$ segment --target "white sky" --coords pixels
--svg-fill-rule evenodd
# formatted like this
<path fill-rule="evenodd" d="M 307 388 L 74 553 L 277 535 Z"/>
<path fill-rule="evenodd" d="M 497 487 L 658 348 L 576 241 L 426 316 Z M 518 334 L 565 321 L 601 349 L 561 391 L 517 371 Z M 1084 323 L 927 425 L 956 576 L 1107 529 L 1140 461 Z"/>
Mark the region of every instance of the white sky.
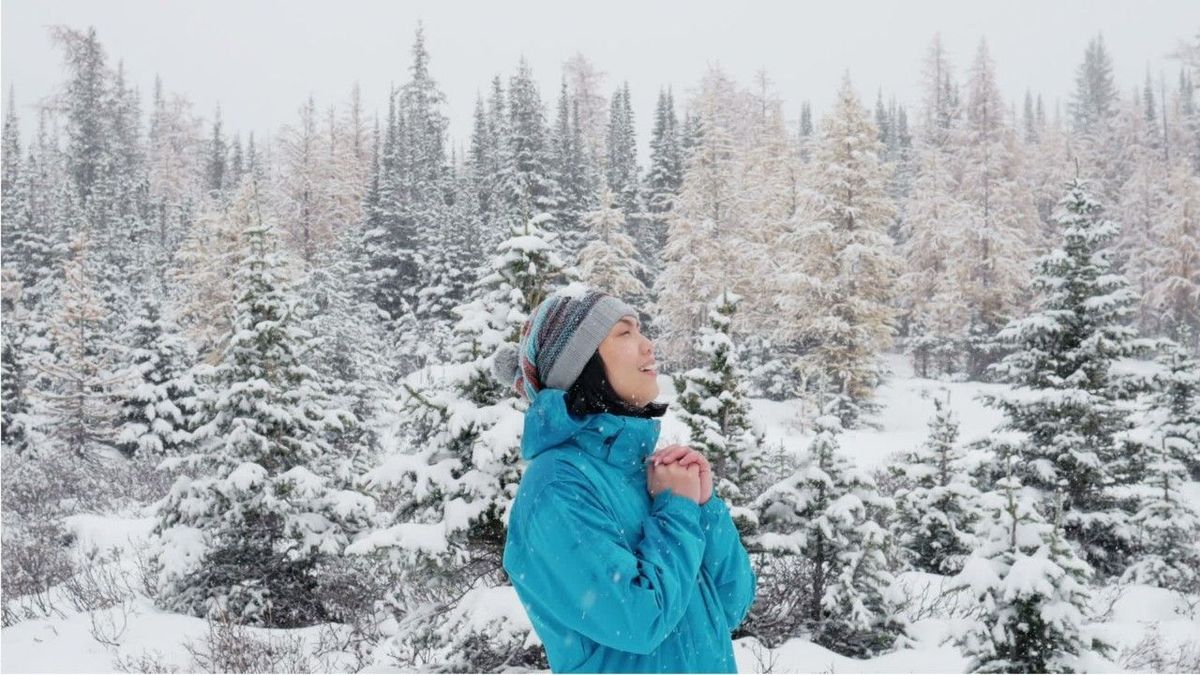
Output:
<path fill-rule="evenodd" d="M 1147 69 L 1176 83 L 1180 64 L 1167 56 L 1178 41 L 1200 33 L 1200 3 L 1184 0 L 1038 0 L 859 2 L 656 2 L 652 0 L 453 2 L 206 0 L 4 0 L 0 9 L 0 75 L 5 109 L 13 85 L 26 143 L 34 122 L 27 106 L 63 82 L 61 57 L 50 41 L 45 26 L 62 23 L 83 29 L 92 24 L 113 63 L 123 58 L 127 77 L 142 89 L 143 111 L 148 107 L 156 72 L 168 91 L 186 95 L 207 120 L 219 101 L 226 130 L 263 135 L 294 119 L 298 107 L 312 92 L 320 108 L 345 101 L 355 79 L 360 83 L 367 111 L 385 116 L 388 84 L 405 81 L 416 21 L 423 19 L 433 74 L 447 97 L 453 143 L 467 146 L 475 97 L 498 72 L 506 84 L 522 53 L 529 60 L 552 121 L 563 61 L 579 50 L 607 75 L 605 93 L 629 79 L 644 167 L 654 102 L 660 86 L 673 85 L 678 107 L 712 60 L 746 86 L 763 66 L 774 80 L 790 121 L 798 115 L 801 100 L 810 100 L 818 117 L 831 103 L 843 70 L 848 69 L 863 100 L 872 106 L 879 86 L 915 111 L 922 58 L 934 32 L 940 30 L 961 81 L 980 38 L 986 35 L 1004 95 L 1019 104 L 1027 87 L 1043 94 L 1051 112 L 1057 98 L 1065 104 L 1088 39 L 1102 31 L 1122 93 L 1142 84 Z"/>

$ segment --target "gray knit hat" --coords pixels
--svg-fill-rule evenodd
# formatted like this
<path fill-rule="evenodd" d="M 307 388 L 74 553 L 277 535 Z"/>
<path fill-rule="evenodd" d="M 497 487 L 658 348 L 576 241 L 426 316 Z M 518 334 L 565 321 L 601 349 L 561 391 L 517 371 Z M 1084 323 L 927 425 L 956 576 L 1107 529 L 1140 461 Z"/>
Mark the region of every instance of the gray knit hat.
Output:
<path fill-rule="evenodd" d="M 531 401 L 542 388 L 569 389 L 613 326 L 623 317 L 630 316 L 637 320 L 638 312 L 619 298 L 575 284 L 551 295 L 541 302 L 523 325 L 519 345 L 506 344 L 501 346 L 494 358 L 494 375 L 501 384 L 513 387 L 518 395 Z"/>

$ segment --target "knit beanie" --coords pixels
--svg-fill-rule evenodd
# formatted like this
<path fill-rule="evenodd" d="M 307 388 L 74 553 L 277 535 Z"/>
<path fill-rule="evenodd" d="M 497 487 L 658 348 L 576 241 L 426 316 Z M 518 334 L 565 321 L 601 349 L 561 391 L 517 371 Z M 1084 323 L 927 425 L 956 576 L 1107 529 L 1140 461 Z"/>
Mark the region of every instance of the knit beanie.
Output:
<path fill-rule="evenodd" d="M 549 296 L 538 305 L 522 327 L 519 345 L 504 344 L 496 353 L 493 365 L 494 375 L 501 384 L 513 387 L 518 395 L 532 401 L 542 388 L 569 389 L 615 324 L 624 316 L 638 317 L 636 309 L 616 297 L 577 285 L 573 285 Z"/>

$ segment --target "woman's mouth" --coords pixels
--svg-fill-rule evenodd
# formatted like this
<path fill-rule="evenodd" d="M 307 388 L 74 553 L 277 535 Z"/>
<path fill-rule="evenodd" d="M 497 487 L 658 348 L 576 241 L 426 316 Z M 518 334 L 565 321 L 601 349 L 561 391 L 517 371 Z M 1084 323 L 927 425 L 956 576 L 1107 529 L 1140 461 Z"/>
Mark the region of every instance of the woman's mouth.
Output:
<path fill-rule="evenodd" d="M 644 365 L 638 370 L 643 373 L 652 376 L 656 376 L 657 374 L 656 368 L 657 366 L 656 362 L 651 362 Z"/>

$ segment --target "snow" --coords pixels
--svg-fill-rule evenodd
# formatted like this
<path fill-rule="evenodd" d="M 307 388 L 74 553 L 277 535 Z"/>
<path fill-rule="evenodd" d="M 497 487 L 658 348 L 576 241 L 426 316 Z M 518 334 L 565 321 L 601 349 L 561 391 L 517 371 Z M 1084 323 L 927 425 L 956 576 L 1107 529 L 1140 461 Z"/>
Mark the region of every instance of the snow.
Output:
<path fill-rule="evenodd" d="M 63 616 L 27 619 L 0 630 L 3 672 L 100 672 L 117 670 L 117 659 L 154 658 L 163 665 L 185 671 L 196 669 L 185 644 L 201 645 L 210 629 L 204 620 L 158 610 L 140 591 L 119 605 L 90 612 L 74 611 L 65 601 Z M 905 609 L 915 645 L 867 660 L 844 657 L 799 637 L 768 651 L 752 637 L 735 640 L 735 656 L 740 672 L 763 672 L 773 660 L 773 672 L 903 672 L 964 673 L 968 662 L 947 639 L 968 624 L 964 614 L 975 605 L 971 588 L 997 587 L 994 571 L 975 558 L 957 578 L 914 572 L 897 573 L 894 591 L 913 600 Z M 976 398 L 980 393 L 1003 394 L 1009 390 L 1003 385 L 915 378 L 903 356 L 889 355 L 885 364 L 894 373 L 878 391 L 881 429 L 859 429 L 839 436 L 840 447 L 862 470 L 884 467 L 892 453 L 917 446 L 926 438 L 934 397 L 946 400 L 960 422 L 961 444 L 994 433 L 1001 416 Z M 1200 626 L 1196 599 L 1147 585 L 1093 587 L 1092 612 L 1101 618 L 1087 627 L 1119 649 L 1130 648 L 1154 631 L 1166 652 L 1199 642 Z M 137 571 L 130 553 L 143 546 L 156 522 L 149 507 L 116 515 L 76 514 L 63 520 L 79 556 L 115 548 L 124 555 L 117 564 L 134 580 Z M 395 547 L 411 553 L 445 554 L 447 525 L 467 518 L 486 505 L 456 500 L 446 505 L 446 521 L 427 524 L 405 524 L 374 532 L 349 544 L 347 551 L 356 554 Z M 473 589 L 450 615 L 446 630 L 525 631 L 530 623 L 510 587 Z M 797 402 L 751 399 L 755 428 L 794 453 L 803 450 L 813 439 L 812 413 Z M 178 572 L 194 565 L 202 555 L 206 543 L 198 529 L 176 527 L 170 533 L 178 558 L 165 561 Z M 420 464 L 413 456 L 394 453 L 390 462 L 371 472 L 372 481 L 389 484 Z M 299 629 L 248 629 L 260 639 L 296 637 L 310 645 L 322 627 Z M 1043 559 L 1025 558 L 1015 564 L 1030 566 L 1029 574 L 1009 574 L 1008 583 L 1028 580 L 1031 592 L 1044 578 Z M 241 489 L 251 489 L 262 474 L 259 465 L 245 464 L 228 478 Z M 671 411 L 663 420 L 661 445 L 686 438 L 686 429 Z M 114 646 L 101 643 L 93 635 L 93 626 L 125 626 Z M 398 672 L 384 654 L 376 654 L 364 672 Z M 521 416 L 504 414 L 498 421 L 497 439 L 511 433 Z M 1200 481 L 1183 485 L 1183 496 L 1200 508 Z M 1088 670 L 1121 671 L 1120 661 L 1083 664 Z M 675 397 L 669 376 L 659 375 L 663 401 Z M 1152 370 L 1147 363 L 1127 360 L 1122 364 L 1131 372 Z M 296 470 L 291 476 L 304 483 L 307 471 Z M 352 662 L 346 654 L 341 662 L 346 673 Z M 536 633 L 528 632 L 527 644 L 537 644 Z M 960 584 L 967 586 L 955 593 L 948 590 Z M 783 546 L 788 538 L 776 535 Z"/>

